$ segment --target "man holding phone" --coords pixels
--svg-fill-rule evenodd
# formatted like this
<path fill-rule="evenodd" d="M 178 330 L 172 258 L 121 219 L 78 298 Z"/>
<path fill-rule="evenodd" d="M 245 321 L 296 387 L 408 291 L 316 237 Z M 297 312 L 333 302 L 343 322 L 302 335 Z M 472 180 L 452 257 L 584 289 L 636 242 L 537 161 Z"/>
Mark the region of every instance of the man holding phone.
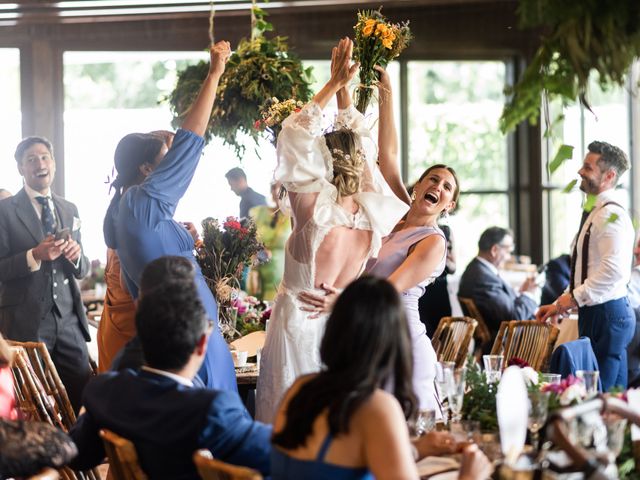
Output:
<path fill-rule="evenodd" d="M 17 145 L 15 156 L 18 169 L 24 180 L 24 188 L 13 197 L 0 201 L 0 331 L 7 339 L 19 341 L 41 341 L 45 343 L 76 411 L 80 408 L 82 391 L 91 374 L 86 342 L 90 340 L 86 317 L 77 280 L 88 274 L 89 262 L 82 252 L 78 211 L 74 204 L 51 192 L 56 167 L 51 143 L 43 137 L 27 137 Z"/>

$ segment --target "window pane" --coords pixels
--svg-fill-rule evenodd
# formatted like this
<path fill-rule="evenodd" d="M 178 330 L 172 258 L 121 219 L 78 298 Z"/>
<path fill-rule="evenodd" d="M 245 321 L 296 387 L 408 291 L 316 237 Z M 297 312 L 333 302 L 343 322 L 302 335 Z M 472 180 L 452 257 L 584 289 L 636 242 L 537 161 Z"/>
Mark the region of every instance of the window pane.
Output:
<path fill-rule="evenodd" d="M 450 215 L 450 223 L 455 242 L 455 253 L 457 257 L 457 273 L 461 274 L 468 263 L 477 253 L 477 243 L 482 231 L 491 226 L 509 227 L 509 217 L 508 196 L 504 194 L 469 194 L 460 196 L 459 206 L 454 215 Z"/>
<path fill-rule="evenodd" d="M 465 62 L 436 61 L 431 62 L 408 62 L 409 154 L 409 180 L 413 183 L 428 166 L 437 163 L 445 163 L 457 169 L 464 190 L 483 189 L 508 190 L 508 163 L 506 138 L 498 130 L 498 122 L 503 106 L 506 67 L 502 61 Z"/>
<path fill-rule="evenodd" d="M 65 105 L 66 197 L 78 205 L 83 223 L 82 233 L 85 250 L 90 258 L 105 259 L 106 255 L 102 232 L 103 217 L 110 200 L 107 178 L 112 175 L 113 155 L 118 141 L 128 133 L 163 129 L 171 130 L 171 115 L 167 104 L 159 101 L 171 91 L 174 85 L 176 71 L 188 63 L 207 57 L 204 53 L 174 52 L 66 52 L 64 56 Z M 188 192 L 181 200 L 175 216 L 179 221 L 191 221 L 198 226 L 203 218 L 210 216 L 221 218 L 230 215 L 238 215 L 239 198 L 230 191 L 224 175 L 231 167 L 240 166 L 246 170 L 251 188 L 269 197 L 269 186 L 275 164 L 275 151 L 269 142 L 263 142 L 258 149 L 262 158 L 258 158 L 253 145 L 249 145 L 242 163 L 237 160 L 231 149 L 223 145 L 222 140 L 214 139 L 206 148 Z"/>
<path fill-rule="evenodd" d="M 22 186 L 22 180 L 14 160 L 15 148 L 22 138 L 20 92 L 20 58 L 19 49 L 3 48 L 0 51 L 0 101 L 3 107 L 3 113 L 0 117 L 0 131 L 2 131 L 2 142 L 0 142 L 0 155 L 3 160 L 0 164 L 0 187 L 8 190 L 14 195 Z"/>

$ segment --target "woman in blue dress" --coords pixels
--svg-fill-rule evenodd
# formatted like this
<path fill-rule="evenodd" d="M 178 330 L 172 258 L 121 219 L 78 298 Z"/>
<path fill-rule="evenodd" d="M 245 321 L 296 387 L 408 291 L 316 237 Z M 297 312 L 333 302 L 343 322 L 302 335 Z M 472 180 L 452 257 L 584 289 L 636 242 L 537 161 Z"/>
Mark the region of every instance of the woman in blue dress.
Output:
<path fill-rule="evenodd" d="M 445 432 L 431 432 L 411 442 L 406 421 L 415 414 L 416 400 L 412 384 L 412 359 L 410 334 L 400 296 L 387 280 L 371 277 L 361 277 L 350 284 L 338 298 L 328 320 L 319 353 L 325 366 L 321 372 L 300 377 L 287 392 L 277 412 L 272 440 L 271 473 L 273 480 L 295 479 L 316 480 L 351 480 L 420 479 L 415 461 L 423 457 L 449 454 L 462 450 L 462 460 L 458 480 L 488 478 L 492 469 L 490 462 L 475 445 L 457 444 L 452 436 Z"/>
<path fill-rule="evenodd" d="M 179 255 L 189 259 L 194 264 L 196 284 L 202 301 L 211 320 L 217 326 L 218 315 L 216 302 L 193 256 L 194 239 L 185 226 L 174 220 L 173 216 L 179 201 L 185 193 L 190 184 L 201 156 L 204 145 L 203 135 L 207 126 L 214 103 L 217 86 L 230 54 L 230 44 L 222 40 L 211 47 L 209 72 L 196 99 L 172 142 L 162 141 L 158 134 L 129 134 L 119 142 L 115 154 L 116 160 L 133 156 L 148 158 L 146 162 L 139 163 L 140 183 L 132 186 L 121 194 L 117 193 L 112 202 L 108 214 L 113 221 L 116 248 L 120 259 L 123 276 L 133 298 L 137 298 L 139 281 L 143 269 L 151 261 L 164 255 Z M 210 336 L 206 358 L 198 375 L 207 388 L 237 391 L 234 368 L 229 350 L 217 327 Z"/>

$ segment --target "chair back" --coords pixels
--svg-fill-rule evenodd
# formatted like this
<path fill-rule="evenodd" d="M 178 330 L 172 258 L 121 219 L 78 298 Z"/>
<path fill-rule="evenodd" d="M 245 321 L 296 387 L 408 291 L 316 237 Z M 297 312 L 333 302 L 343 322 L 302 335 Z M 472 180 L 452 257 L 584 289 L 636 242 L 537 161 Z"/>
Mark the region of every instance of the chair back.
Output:
<path fill-rule="evenodd" d="M 37 377 L 47 396 L 52 399 L 56 407 L 58 415 L 66 432 L 75 424 L 76 416 L 72 407 L 66 390 L 60 378 L 46 346 L 43 342 L 20 342 L 10 341 L 10 345 L 22 348 L 26 352 L 31 368 Z"/>
<path fill-rule="evenodd" d="M 132 442 L 106 429 L 102 429 L 99 434 L 104 443 L 107 456 L 109 460 L 109 475 L 115 480 L 145 480 L 148 478 L 140 466 L 136 450 Z"/>
<path fill-rule="evenodd" d="M 491 353 L 495 355 L 503 355 L 506 363 L 515 356 L 525 361 L 533 368 L 538 371 L 548 371 L 548 365 L 559 331 L 555 326 L 530 320 L 515 320 L 507 322 L 502 322 Z"/>
<path fill-rule="evenodd" d="M 12 368 L 15 395 L 18 406 L 21 411 L 28 420 L 40 421 L 48 423 L 67 432 L 71 421 L 75 422 L 75 417 L 64 388 L 44 344 L 40 343 L 44 349 L 44 353 L 40 352 L 42 356 L 34 354 L 41 348 L 33 342 L 20 343 L 16 342 L 10 342 L 14 354 Z M 67 466 L 57 472 L 63 480 L 97 480 L 101 478 L 96 468 L 82 472 L 70 470 Z M 56 378 L 59 383 L 55 390 L 48 388 L 46 382 L 55 381 Z M 70 410 L 66 412 L 62 405 L 64 395 Z M 33 353 L 31 358 L 29 352 Z"/>
<path fill-rule="evenodd" d="M 432 344 L 436 352 L 439 361 L 450 361 L 456 363 L 456 368 L 462 367 L 465 363 L 471 341 L 478 323 L 475 319 L 468 317 L 443 317 L 440 321 L 432 339 Z"/>
<path fill-rule="evenodd" d="M 477 321 L 477 328 L 476 326 L 474 337 L 476 341 L 476 350 L 482 352 L 485 346 L 488 345 L 491 340 L 491 333 L 484 319 L 477 306 L 472 298 L 457 296 L 464 315 Z"/>
<path fill-rule="evenodd" d="M 202 448 L 194 453 L 193 459 L 201 479 L 206 480 L 261 480 L 263 477 L 259 472 L 250 468 L 233 465 L 214 459 L 210 451 Z"/>

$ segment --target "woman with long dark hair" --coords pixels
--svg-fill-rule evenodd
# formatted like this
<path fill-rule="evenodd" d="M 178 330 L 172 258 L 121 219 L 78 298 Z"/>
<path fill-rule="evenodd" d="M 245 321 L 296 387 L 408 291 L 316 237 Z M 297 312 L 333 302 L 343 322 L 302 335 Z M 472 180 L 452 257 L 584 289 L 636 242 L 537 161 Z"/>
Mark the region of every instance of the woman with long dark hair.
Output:
<path fill-rule="evenodd" d="M 199 94 L 186 115 L 181 128 L 177 132 L 170 147 L 155 134 L 130 134 L 121 139 L 116 149 L 116 164 L 120 158 L 124 165 L 139 165 L 138 170 L 143 170 L 144 178 L 142 182 L 131 186 L 111 203 L 115 210 L 109 218 L 113 229 L 113 239 L 121 264 L 127 287 L 133 298 L 137 298 L 141 274 L 145 266 L 154 259 L 167 255 L 185 256 L 194 266 L 196 287 L 209 317 L 217 325 L 217 304 L 193 256 L 194 238 L 184 225 L 174 220 L 173 215 L 181 198 L 189 187 L 202 153 L 204 142 L 203 136 L 210 118 L 219 81 L 231 52 L 229 42 L 221 41 L 210 47 L 210 71 L 204 81 Z M 206 358 L 198 374 L 206 387 L 215 389 L 237 391 L 234 368 L 229 350 L 219 331 L 216 327 L 210 336 Z M 139 162 L 135 159 L 141 157 L 152 161 Z M 107 237 L 108 225 L 104 232 Z"/>
<path fill-rule="evenodd" d="M 325 366 L 321 372 L 299 378 L 285 396 L 277 414 L 274 428 L 271 472 L 274 480 L 297 478 L 346 480 L 351 479 L 419 479 L 415 459 L 429 455 L 440 455 L 454 452 L 459 448 L 448 433 L 433 432 L 419 438 L 412 449 L 406 421 L 415 414 L 416 400 L 412 385 L 411 341 L 402 303 L 395 288 L 387 280 L 371 277 L 362 277 L 349 285 L 339 297 L 327 322 L 319 353 Z M 460 478 L 486 479 L 491 470 L 489 461 L 475 448 L 464 453 Z"/>

